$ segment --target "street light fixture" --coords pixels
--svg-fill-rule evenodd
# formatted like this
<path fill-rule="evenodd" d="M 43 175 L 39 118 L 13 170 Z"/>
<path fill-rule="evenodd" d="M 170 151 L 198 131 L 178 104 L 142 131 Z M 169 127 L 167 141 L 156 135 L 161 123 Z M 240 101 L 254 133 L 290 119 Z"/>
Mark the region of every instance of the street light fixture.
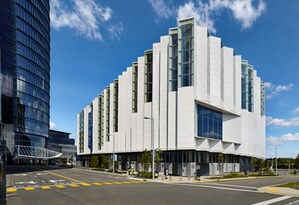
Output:
<path fill-rule="evenodd" d="M 151 121 L 151 136 L 152 152 L 152 177 L 153 181 L 155 179 L 154 166 L 154 153 L 155 155 L 154 144 L 153 129 L 153 125 L 154 119 L 149 117 L 144 117 L 144 119 L 152 120 Z"/>

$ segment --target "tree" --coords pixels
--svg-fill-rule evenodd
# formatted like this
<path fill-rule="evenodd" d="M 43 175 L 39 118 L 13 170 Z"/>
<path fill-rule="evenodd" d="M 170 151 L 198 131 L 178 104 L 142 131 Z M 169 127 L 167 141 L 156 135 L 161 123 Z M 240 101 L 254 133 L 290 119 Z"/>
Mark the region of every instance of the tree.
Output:
<path fill-rule="evenodd" d="M 100 164 L 101 168 L 106 169 L 108 169 L 109 165 L 109 157 L 107 156 L 103 155 L 101 156 L 100 157 Z"/>
<path fill-rule="evenodd" d="M 159 149 L 156 149 L 155 152 L 155 166 L 157 169 L 162 161 L 163 163 L 163 157 L 162 159 L 163 151 Z"/>
<path fill-rule="evenodd" d="M 144 170 L 148 170 L 148 168 L 151 163 L 151 152 L 148 150 L 146 148 L 142 154 L 141 159 L 141 163 L 143 167 Z"/>
<path fill-rule="evenodd" d="M 253 159 L 252 160 L 252 165 L 254 169 L 254 172 L 258 172 L 263 171 L 261 170 L 265 167 L 264 165 L 264 161 L 263 159 L 255 158 Z"/>
<path fill-rule="evenodd" d="M 298 154 L 295 160 L 295 165 L 298 170 L 299 168 L 299 154 Z"/>
<path fill-rule="evenodd" d="M 223 153 L 218 153 L 217 159 L 218 165 L 219 175 L 223 173 L 223 168 L 224 162 L 223 164 L 224 160 L 224 156 Z"/>
<path fill-rule="evenodd" d="M 99 157 L 95 155 L 92 155 L 90 161 L 90 167 L 97 168 L 99 165 Z"/>

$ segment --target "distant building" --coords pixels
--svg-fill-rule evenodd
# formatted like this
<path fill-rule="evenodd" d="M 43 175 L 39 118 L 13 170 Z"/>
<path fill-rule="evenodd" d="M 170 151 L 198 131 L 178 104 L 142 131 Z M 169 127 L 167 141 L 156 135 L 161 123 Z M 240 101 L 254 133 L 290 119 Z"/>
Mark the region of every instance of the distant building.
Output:
<path fill-rule="evenodd" d="M 77 149 L 75 144 L 75 140 L 70 138 L 69 137 L 70 133 L 68 133 L 60 131 L 53 130 L 49 130 L 49 137 L 46 141 L 46 148 L 57 152 L 62 153 L 62 157 L 66 157 L 67 159 L 71 159 L 76 156 Z"/>
<path fill-rule="evenodd" d="M 224 46 L 220 38 L 211 36 L 206 28 L 197 26 L 193 18 L 180 20 L 177 27 L 169 29 L 169 35 L 161 37 L 159 43 L 154 43 L 152 49 L 145 51 L 144 56 L 140 57 L 90 103 L 77 116 L 78 156 L 81 162 L 87 166 L 91 155 L 111 155 L 115 152 L 121 168 L 126 169 L 128 165 L 137 170 L 142 170 L 140 159 L 144 150 L 159 149 L 163 151 L 163 162 L 161 166 L 162 171 L 167 170 L 173 175 L 191 176 L 195 174 L 201 175 L 214 175 L 220 172 L 243 171 L 245 172 L 251 170 L 251 157 L 265 158 L 265 87 L 253 66 L 239 55 L 234 54 L 234 49 Z"/>

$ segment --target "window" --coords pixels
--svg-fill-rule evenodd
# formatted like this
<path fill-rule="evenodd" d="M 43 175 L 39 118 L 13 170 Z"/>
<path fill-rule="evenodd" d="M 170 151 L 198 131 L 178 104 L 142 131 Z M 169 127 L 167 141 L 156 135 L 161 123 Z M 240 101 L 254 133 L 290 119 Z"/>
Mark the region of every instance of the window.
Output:
<path fill-rule="evenodd" d="M 260 102 L 261 100 L 260 105 L 260 114 L 261 116 L 265 116 L 265 87 L 263 83 L 261 83 L 260 90 Z"/>
<path fill-rule="evenodd" d="M 84 111 L 81 111 L 79 115 L 79 152 L 82 153 L 84 152 Z"/>
<path fill-rule="evenodd" d="M 208 108 L 202 107 L 204 106 L 197 105 L 197 109 L 198 129 L 198 136 L 215 139 L 222 140 L 222 125 L 223 127 L 222 121 L 223 123 L 222 117 L 222 113 L 212 110 Z"/>
<path fill-rule="evenodd" d="M 110 140 L 110 128 L 109 130 L 110 126 L 110 87 L 107 87 L 106 94 L 106 141 L 109 142 Z"/>
<path fill-rule="evenodd" d="M 113 106 L 113 131 L 116 132 L 118 131 L 118 96 L 119 94 L 118 89 L 119 87 L 118 80 L 115 80 L 114 83 L 114 88 L 113 95 L 114 93 Z"/>
<path fill-rule="evenodd" d="M 194 24 L 190 23 L 189 24 L 181 25 L 180 28 L 181 36 L 180 43 L 181 41 L 180 52 L 181 53 L 180 66 L 179 76 L 180 82 L 180 87 L 191 86 L 193 85 L 193 72 L 194 74 L 193 67 L 193 25 Z"/>
<path fill-rule="evenodd" d="M 178 74 L 177 70 L 178 66 L 178 35 L 177 33 L 175 34 L 170 35 L 169 55 L 169 91 L 177 91 L 177 78 Z"/>
<path fill-rule="evenodd" d="M 137 105 L 138 99 L 138 65 L 137 63 L 133 63 L 132 70 L 132 113 L 137 113 L 137 107 L 138 103 Z"/>
<path fill-rule="evenodd" d="M 102 93 L 99 97 L 99 102 L 98 100 L 99 104 L 98 105 L 99 109 L 97 110 L 99 110 L 99 114 L 98 115 L 99 117 L 98 124 L 99 122 L 98 127 L 98 148 L 100 151 L 104 141 L 104 93 Z"/>
<path fill-rule="evenodd" d="M 145 75 L 144 78 L 145 76 L 144 82 L 145 80 L 145 102 L 152 102 L 152 71 L 153 55 L 152 51 L 150 51 L 145 54 L 145 72 L 144 70 Z"/>
<path fill-rule="evenodd" d="M 248 64 L 248 61 L 243 60 L 242 62 L 242 66 L 241 85 L 241 105 L 242 109 L 246 109 L 250 112 L 253 112 L 254 107 L 254 103 L 253 88 L 254 90 L 253 70 L 254 70 L 252 66 Z"/>

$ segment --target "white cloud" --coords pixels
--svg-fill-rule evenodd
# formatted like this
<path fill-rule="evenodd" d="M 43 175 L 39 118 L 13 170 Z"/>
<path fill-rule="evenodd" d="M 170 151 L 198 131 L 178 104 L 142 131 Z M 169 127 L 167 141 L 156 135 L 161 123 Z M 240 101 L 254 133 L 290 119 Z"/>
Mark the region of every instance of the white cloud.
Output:
<path fill-rule="evenodd" d="M 291 91 L 294 86 L 295 85 L 291 83 L 287 85 L 275 85 L 269 82 L 265 82 L 264 84 L 267 92 L 266 97 L 268 99 L 270 99 L 276 96 L 279 96 L 282 92 Z"/>
<path fill-rule="evenodd" d="M 299 113 L 299 106 L 293 110 L 292 113 L 295 114 Z"/>
<path fill-rule="evenodd" d="M 257 6 L 255 7 L 253 3 L 253 0 L 210 0 L 210 6 L 211 10 L 217 10 L 226 8 L 227 9 L 231 11 L 235 20 L 241 23 L 242 29 L 251 28 L 253 24 L 254 21 L 266 11 L 266 4 L 263 0 L 259 0 Z"/>
<path fill-rule="evenodd" d="M 85 36 L 91 40 L 102 40 L 102 36 L 100 30 L 104 27 L 106 23 L 111 21 L 112 17 L 112 12 L 111 8 L 107 7 L 103 7 L 97 4 L 95 0 L 71 0 L 71 5 L 69 6 L 62 1 L 58 0 L 50 0 L 51 8 L 50 13 L 51 25 L 54 29 L 58 29 L 68 27 L 66 28 L 74 29 L 78 35 Z"/>
<path fill-rule="evenodd" d="M 54 122 L 50 121 L 50 129 L 55 129 L 56 128 L 56 124 Z"/>
<path fill-rule="evenodd" d="M 197 23 L 208 28 L 211 32 L 215 33 L 216 29 L 214 25 L 215 17 L 220 15 L 222 11 L 226 9 L 232 13 L 234 19 L 241 24 L 242 29 L 246 29 L 251 28 L 253 24 L 266 10 L 266 3 L 262 0 L 209 0 L 205 3 L 201 0 L 196 1 L 194 0 L 190 0 L 177 8 L 170 7 L 170 3 L 165 0 L 148 0 L 151 4 L 154 10 L 159 17 L 164 18 L 169 18 L 173 16 L 176 11 L 178 20 L 184 18 L 194 17 Z"/>
<path fill-rule="evenodd" d="M 148 0 L 148 1 L 151 5 L 158 16 L 162 18 L 169 18 L 175 16 L 175 8 L 170 6 L 172 4 L 169 2 L 164 1 L 166 0 Z"/>
<path fill-rule="evenodd" d="M 299 141 L 299 133 L 295 133 L 295 134 L 288 133 L 288 134 L 283 135 L 279 137 L 271 136 L 267 138 L 267 143 L 270 145 L 280 145 L 284 143 L 284 142 L 295 141 Z"/>
<path fill-rule="evenodd" d="M 288 119 L 272 118 L 271 116 L 267 116 L 269 117 L 266 117 L 266 125 L 269 126 L 273 126 L 290 127 L 294 127 L 299 126 L 299 117 L 296 117 Z"/>
<path fill-rule="evenodd" d="M 181 19 L 185 18 L 194 17 L 196 21 L 199 25 L 207 27 L 211 32 L 215 33 L 216 31 L 215 27 L 214 26 L 214 21 L 211 17 L 211 11 L 209 5 L 210 4 L 204 4 L 200 1 L 198 2 L 198 6 L 195 5 L 193 1 L 192 3 L 191 1 L 187 3 L 186 3 L 178 8 L 178 20 Z"/>
<path fill-rule="evenodd" d="M 122 23 L 120 22 L 117 24 L 113 24 L 109 26 L 108 27 L 107 29 L 109 33 L 109 36 L 113 39 L 121 40 L 120 39 L 120 38 L 122 34 L 124 31 L 124 27 Z"/>

